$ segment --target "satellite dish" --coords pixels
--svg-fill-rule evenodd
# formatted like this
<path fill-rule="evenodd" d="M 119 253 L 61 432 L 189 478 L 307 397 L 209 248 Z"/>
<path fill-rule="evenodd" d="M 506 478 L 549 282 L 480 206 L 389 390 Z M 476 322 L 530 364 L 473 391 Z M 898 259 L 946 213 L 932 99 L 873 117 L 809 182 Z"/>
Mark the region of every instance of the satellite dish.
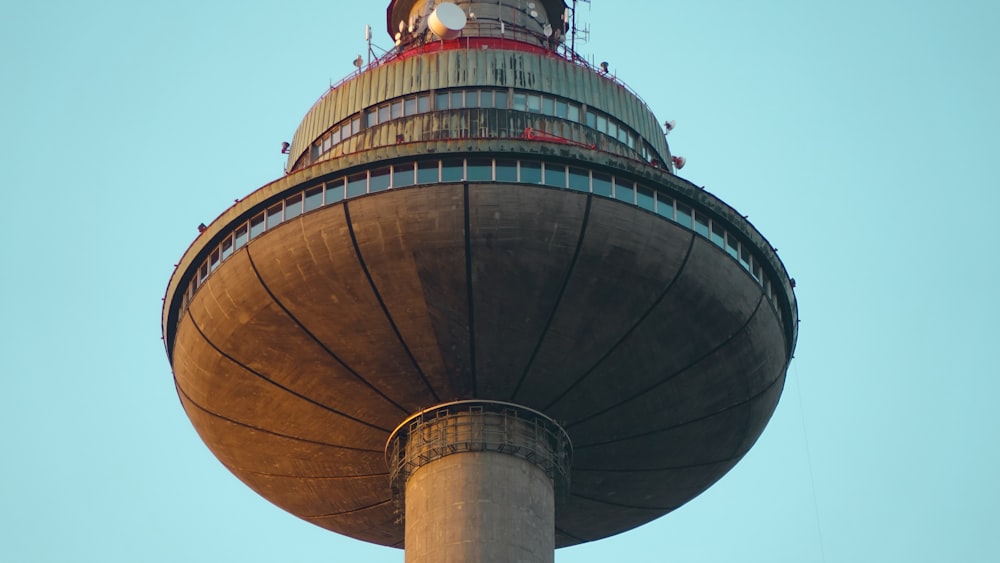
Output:
<path fill-rule="evenodd" d="M 465 13 L 461 8 L 454 4 L 449 2 L 441 2 L 434 10 L 428 18 L 428 25 L 432 32 L 438 37 L 443 40 L 448 40 L 456 38 L 460 35 L 467 23 L 467 18 Z"/>
<path fill-rule="evenodd" d="M 675 156 L 671 159 L 676 169 L 679 170 L 683 168 L 686 163 L 686 159 L 681 156 Z"/>
<path fill-rule="evenodd" d="M 674 120 L 670 120 L 666 122 L 665 122 L 664 126 L 665 128 L 666 134 L 669 134 L 676 126 L 676 121 Z"/>

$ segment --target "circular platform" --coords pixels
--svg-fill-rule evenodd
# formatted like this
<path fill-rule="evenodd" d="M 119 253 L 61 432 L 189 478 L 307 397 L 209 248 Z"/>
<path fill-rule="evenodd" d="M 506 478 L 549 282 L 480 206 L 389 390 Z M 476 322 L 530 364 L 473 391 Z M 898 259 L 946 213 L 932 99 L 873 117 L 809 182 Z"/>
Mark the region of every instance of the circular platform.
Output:
<path fill-rule="evenodd" d="M 498 183 L 444 183 L 381 192 L 326 206 L 274 227 L 235 252 L 208 277 L 172 327 L 171 357 L 181 402 L 205 443 L 234 474 L 274 504 L 316 525 L 369 542 L 402 547 L 403 529 L 396 516 L 383 450 L 390 433 L 411 414 L 447 401 L 483 399 L 516 403 L 544 413 L 565 428 L 575 448 L 570 489 L 555 514 L 558 547 L 607 537 L 653 520 L 684 504 L 724 475 L 756 441 L 778 402 L 791 350 L 776 309 L 746 268 L 707 238 L 633 205 L 570 190 Z"/>

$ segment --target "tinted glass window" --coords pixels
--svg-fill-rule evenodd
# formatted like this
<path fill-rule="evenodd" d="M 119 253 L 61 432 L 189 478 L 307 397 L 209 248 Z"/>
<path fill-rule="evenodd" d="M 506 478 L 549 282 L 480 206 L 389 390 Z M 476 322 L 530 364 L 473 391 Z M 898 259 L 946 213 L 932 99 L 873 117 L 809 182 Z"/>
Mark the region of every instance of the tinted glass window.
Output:
<path fill-rule="evenodd" d="M 680 224 L 688 228 L 692 228 L 692 216 L 691 218 L 692 211 L 690 207 L 678 203 L 676 206 L 676 221 Z"/>
<path fill-rule="evenodd" d="M 282 213 L 283 205 L 279 203 L 267 209 L 267 228 L 271 228 L 282 222 L 283 218 Z"/>
<path fill-rule="evenodd" d="M 253 238 L 261 234 L 264 230 L 264 213 L 261 213 L 254 217 L 250 221 L 250 238 Z"/>
<path fill-rule="evenodd" d="M 328 182 L 326 185 L 325 204 L 329 204 L 343 200 L 345 192 L 345 178 L 340 178 L 333 182 Z"/>
<path fill-rule="evenodd" d="M 492 181 L 492 159 L 469 159 L 467 163 L 467 179 L 471 181 Z"/>
<path fill-rule="evenodd" d="M 248 240 L 248 228 L 247 224 L 242 224 L 234 233 L 234 249 L 238 249 L 244 246 Z"/>
<path fill-rule="evenodd" d="M 699 213 L 695 212 L 694 225 L 695 231 L 705 237 L 709 237 L 709 224 L 708 219 L 703 213 Z"/>
<path fill-rule="evenodd" d="M 425 162 L 419 162 L 417 170 L 417 179 L 418 183 L 434 183 L 439 181 L 439 161 L 427 161 Z"/>
<path fill-rule="evenodd" d="M 302 213 L 302 201 L 303 197 L 301 193 L 289 197 L 285 201 L 285 219 L 287 220 L 296 217 Z"/>
<path fill-rule="evenodd" d="M 305 195 L 304 208 L 306 212 L 317 208 L 322 205 L 323 190 L 322 185 L 305 190 Z"/>
<path fill-rule="evenodd" d="M 544 183 L 547 185 L 562 188 L 566 187 L 566 167 L 562 165 L 546 163 L 544 169 Z"/>
<path fill-rule="evenodd" d="M 592 188 L 593 193 L 607 197 L 612 197 L 612 186 L 611 177 L 608 175 L 597 173 L 593 173 Z"/>
<path fill-rule="evenodd" d="M 580 191 L 589 191 L 589 171 L 585 169 L 575 168 L 569 168 L 569 188 Z M 609 188 L 609 196 L 610 194 L 610 186 Z"/>
<path fill-rule="evenodd" d="M 636 192 L 637 204 L 643 208 L 652 211 L 654 208 L 654 201 L 653 190 L 644 186 L 638 186 Z"/>
<path fill-rule="evenodd" d="M 442 162 L 442 176 L 441 181 L 448 182 L 461 181 L 464 177 L 463 161 L 460 159 L 449 159 Z"/>
<path fill-rule="evenodd" d="M 616 178 L 615 185 L 615 198 L 630 203 L 634 203 L 635 192 L 632 184 Z"/>
<path fill-rule="evenodd" d="M 378 191 L 382 191 L 390 187 L 391 172 L 389 167 L 384 167 L 372 171 L 369 186 L 370 186 L 369 191 L 373 193 Z"/>
<path fill-rule="evenodd" d="M 528 162 L 522 161 L 520 164 L 520 182 L 527 183 L 541 183 L 541 163 L 535 162 Z"/>
<path fill-rule="evenodd" d="M 393 171 L 393 187 L 406 187 L 414 184 L 414 167 L 412 163 L 408 164 L 403 164 L 394 166 Z"/>
<path fill-rule="evenodd" d="M 355 197 L 366 193 L 367 187 L 367 173 L 358 173 L 348 177 L 347 184 L 347 197 Z"/>

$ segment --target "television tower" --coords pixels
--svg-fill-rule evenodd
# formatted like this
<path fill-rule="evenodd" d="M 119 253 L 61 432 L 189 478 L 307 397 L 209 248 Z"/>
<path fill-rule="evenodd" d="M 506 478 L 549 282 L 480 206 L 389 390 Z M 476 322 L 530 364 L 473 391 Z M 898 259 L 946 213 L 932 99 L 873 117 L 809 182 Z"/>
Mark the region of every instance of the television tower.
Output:
<path fill-rule="evenodd" d="M 797 310 L 792 281 L 769 243 L 737 210 L 675 174 L 684 161 L 670 153 L 663 127 L 643 101 L 601 66 L 588 65 L 569 48 L 574 21 L 563 0 L 436 1 L 391 0 L 386 25 L 396 47 L 328 90 L 308 112 L 288 145 L 287 175 L 252 192 L 206 226 L 184 254 L 167 287 L 161 327 L 181 403 L 205 444 L 238 478 L 277 506 L 315 525 L 368 542 L 405 548 L 406 562 L 552 562 L 555 548 L 597 540 L 649 522 L 683 505 L 727 473 L 757 440 L 778 402 L 797 337 Z"/>

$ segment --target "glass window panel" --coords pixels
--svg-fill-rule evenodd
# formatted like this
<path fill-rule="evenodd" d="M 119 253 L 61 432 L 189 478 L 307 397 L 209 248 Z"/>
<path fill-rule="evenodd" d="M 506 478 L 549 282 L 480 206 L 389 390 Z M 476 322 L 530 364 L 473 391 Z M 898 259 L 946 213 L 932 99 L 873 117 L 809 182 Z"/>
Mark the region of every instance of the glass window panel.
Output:
<path fill-rule="evenodd" d="M 628 203 L 635 203 L 635 193 L 633 184 L 622 179 L 616 178 L 615 181 L 615 198 Z"/>
<path fill-rule="evenodd" d="M 439 161 L 425 161 L 417 163 L 417 182 L 422 184 L 425 183 L 435 183 L 439 181 Z"/>
<path fill-rule="evenodd" d="M 459 90 L 457 91 L 452 91 L 450 95 L 450 108 L 452 109 L 461 108 L 465 107 L 464 100 L 464 91 Z"/>
<path fill-rule="evenodd" d="M 661 194 L 657 193 L 656 196 L 657 201 L 656 210 L 657 213 L 671 220 L 674 220 L 674 209 L 673 207 L 674 203 L 672 199 Z"/>
<path fill-rule="evenodd" d="M 709 237 L 709 220 L 703 213 L 695 212 L 694 219 L 694 225 L 695 231 L 705 237 Z"/>
<path fill-rule="evenodd" d="M 750 263 L 751 257 L 749 249 L 747 245 L 741 243 L 740 254 L 740 263 L 745 269 L 750 270 Z"/>
<path fill-rule="evenodd" d="M 382 106 L 378 108 L 378 119 L 379 123 L 383 123 L 387 122 L 390 118 L 391 114 L 391 109 L 388 104 Z"/>
<path fill-rule="evenodd" d="M 548 97 L 542 98 L 542 113 L 549 116 L 555 116 L 554 104 L 554 100 Z"/>
<path fill-rule="evenodd" d="M 567 118 L 572 121 L 579 122 L 580 118 L 580 108 L 577 104 L 570 103 L 568 106 L 568 111 Z"/>
<path fill-rule="evenodd" d="M 645 186 L 637 186 L 636 192 L 637 204 L 643 208 L 652 211 L 654 210 L 654 195 L 653 190 Z"/>
<path fill-rule="evenodd" d="M 721 248 L 725 248 L 725 232 L 722 226 L 716 222 L 713 221 L 711 227 L 711 233 L 710 237 L 711 241 Z"/>
<path fill-rule="evenodd" d="M 413 185 L 415 183 L 414 178 L 415 176 L 413 163 L 407 163 L 393 166 L 393 187 L 404 187 Z"/>
<path fill-rule="evenodd" d="M 437 92 L 435 98 L 435 110 L 441 110 L 448 109 L 449 104 L 448 103 L 449 96 L 448 92 Z"/>
<path fill-rule="evenodd" d="M 267 228 L 271 228 L 282 222 L 283 218 L 283 203 L 279 203 L 272 206 L 267 209 Z"/>
<path fill-rule="evenodd" d="M 250 220 L 250 239 L 254 238 L 259 235 L 263 232 L 265 227 L 264 220 L 264 213 L 262 212 Z"/>
<path fill-rule="evenodd" d="M 492 170 L 492 159 L 469 159 L 467 163 L 466 176 L 469 181 L 492 181 L 493 177 Z"/>
<path fill-rule="evenodd" d="M 566 119 L 567 115 L 567 102 L 560 100 L 555 100 L 555 116 Z"/>
<path fill-rule="evenodd" d="M 608 121 L 606 117 L 602 115 L 596 115 L 596 126 L 597 130 L 603 133 L 607 132 L 608 125 Z"/>
<path fill-rule="evenodd" d="M 399 118 L 403 116 L 403 100 L 396 100 L 390 105 L 391 111 L 391 119 L 395 119 Z"/>
<path fill-rule="evenodd" d="M 404 114 L 408 116 L 411 115 L 415 115 L 417 112 L 417 100 L 414 96 L 406 99 L 404 103 Z"/>
<path fill-rule="evenodd" d="M 536 94 L 532 94 L 527 96 L 527 110 L 531 112 L 541 112 L 541 97 Z"/>
<path fill-rule="evenodd" d="M 508 91 L 495 91 L 495 100 L 494 104 L 496 108 L 504 109 L 508 108 Z"/>
<path fill-rule="evenodd" d="M 329 204 L 341 201 L 345 198 L 345 178 L 341 177 L 334 181 L 326 183 L 325 196 L 325 204 Z"/>
<path fill-rule="evenodd" d="M 245 222 L 244 224 L 237 228 L 234 233 L 234 250 L 241 248 L 246 244 L 249 238 L 248 235 L 248 226 Z"/>
<path fill-rule="evenodd" d="M 348 176 L 347 183 L 347 197 L 355 197 L 367 193 L 367 173 L 363 172 Z"/>
<path fill-rule="evenodd" d="M 383 167 L 371 171 L 371 175 L 369 183 L 370 187 L 369 192 L 372 193 L 385 190 L 390 187 L 391 171 L 390 167 Z"/>
<path fill-rule="evenodd" d="M 316 187 L 307 189 L 305 192 L 305 211 L 310 211 L 318 208 L 322 205 L 323 193 L 323 186 L 318 186 Z"/>
<path fill-rule="evenodd" d="M 517 160 L 502 160 L 498 159 L 496 162 L 496 181 L 501 182 L 517 182 Z"/>
<path fill-rule="evenodd" d="M 233 252 L 233 237 L 229 235 L 223 242 L 221 246 L 222 252 L 222 260 L 227 259 Z"/>
<path fill-rule="evenodd" d="M 726 251 L 734 258 L 738 258 L 738 242 L 732 234 L 727 233 L 726 240 Z"/>
<path fill-rule="evenodd" d="M 676 208 L 676 221 L 680 224 L 688 228 L 692 228 L 692 211 L 690 207 L 677 203 Z"/>
<path fill-rule="evenodd" d="M 528 161 L 520 161 L 520 182 L 525 183 L 541 183 L 542 176 L 541 171 L 541 163 Z"/>
<path fill-rule="evenodd" d="M 515 93 L 513 96 L 513 100 L 512 109 L 522 111 L 526 111 L 527 105 L 527 96 L 522 93 Z"/>
<path fill-rule="evenodd" d="M 585 169 L 571 167 L 569 170 L 569 180 L 568 187 L 575 190 L 589 192 L 589 187 L 590 180 L 589 175 L 589 171 Z M 608 195 L 610 195 L 610 186 L 609 191 Z"/>
<path fill-rule="evenodd" d="M 216 248 L 210 255 L 209 264 L 210 270 L 213 271 L 217 268 L 220 263 L 221 259 L 220 254 L 220 249 Z"/>
<path fill-rule="evenodd" d="M 446 182 L 460 181 L 464 179 L 464 163 L 462 159 L 447 159 L 442 162 L 442 168 L 441 172 L 442 176 L 441 181 Z"/>
<path fill-rule="evenodd" d="M 296 217 L 302 213 L 302 203 L 303 195 L 299 193 L 285 199 L 285 219 L 287 220 Z"/>
<path fill-rule="evenodd" d="M 544 183 L 547 185 L 562 188 L 566 187 L 566 167 L 563 165 L 545 163 L 544 170 Z"/>
<path fill-rule="evenodd" d="M 609 175 L 594 172 L 592 181 L 593 193 L 607 197 L 612 197 L 612 183 L 611 176 Z M 571 179 L 571 185 L 572 183 L 572 177 Z"/>

